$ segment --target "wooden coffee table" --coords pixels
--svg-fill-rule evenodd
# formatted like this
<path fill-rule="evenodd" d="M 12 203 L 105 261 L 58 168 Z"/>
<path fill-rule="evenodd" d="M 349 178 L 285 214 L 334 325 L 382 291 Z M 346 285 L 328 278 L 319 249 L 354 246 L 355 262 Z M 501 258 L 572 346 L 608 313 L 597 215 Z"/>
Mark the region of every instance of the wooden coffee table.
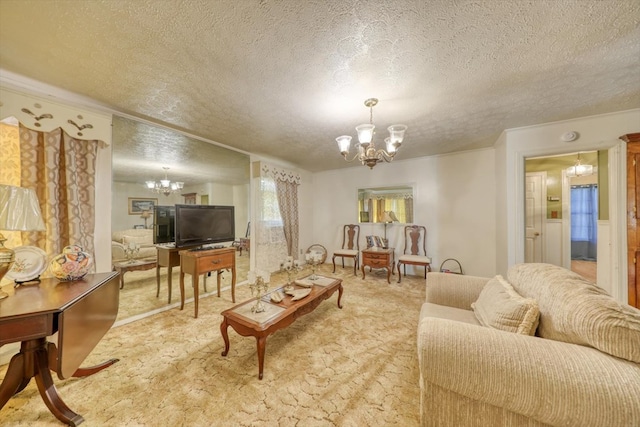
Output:
<path fill-rule="evenodd" d="M 138 260 L 118 262 L 114 263 L 113 270 L 116 271 L 120 274 L 120 289 L 123 289 L 124 285 L 124 273 L 131 271 L 139 271 L 148 270 L 156 267 L 157 263 L 155 259 L 151 260 Z"/>
<path fill-rule="evenodd" d="M 313 283 L 320 283 L 325 286 L 314 284 L 309 295 L 297 301 L 292 301 L 292 297 L 287 295 L 285 299 L 279 303 L 271 302 L 269 293 L 262 297 L 266 308 L 264 313 L 252 313 L 251 308 L 256 302 L 255 298 L 235 306 L 222 312 L 223 320 L 220 326 L 221 333 L 225 343 L 225 348 L 221 356 L 227 356 L 230 345 L 227 330 L 230 325 L 240 336 L 252 336 L 256 338 L 257 345 L 259 372 L 259 380 L 263 378 L 264 357 L 266 346 L 266 338 L 275 332 L 288 326 L 300 317 L 313 311 L 322 301 L 327 299 L 337 290 L 339 291 L 337 306 L 342 309 L 341 300 L 343 288 L 341 279 L 322 277 Z M 294 289 L 305 289 L 295 284 Z"/>

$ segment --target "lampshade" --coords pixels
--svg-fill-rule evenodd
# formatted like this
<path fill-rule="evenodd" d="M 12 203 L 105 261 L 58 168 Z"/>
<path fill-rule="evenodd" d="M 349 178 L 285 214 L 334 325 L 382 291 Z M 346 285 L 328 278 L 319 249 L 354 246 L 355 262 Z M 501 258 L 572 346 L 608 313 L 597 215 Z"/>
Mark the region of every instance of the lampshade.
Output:
<path fill-rule="evenodd" d="M 0 185 L 0 230 L 19 231 L 29 231 L 46 230 L 44 225 L 36 194 L 32 189 L 5 185 Z M 5 238 L 0 231 L 0 282 L 14 263 L 15 255 L 14 251 L 4 246 Z M 0 299 L 8 298 L 7 292 L 0 291 Z"/>
<path fill-rule="evenodd" d="M 149 210 L 145 210 L 141 213 L 140 217 L 144 219 L 147 219 L 151 217 L 151 212 Z"/>
<path fill-rule="evenodd" d="M 358 139 L 360 143 L 366 145 L 372 142 L 375 126 L 372 124 L 363 124 L 356 127 L 356 130 L 358 134 Z"/>
<path fill-rule="evenodd" d="M 45 228 L 37 197 L 33 189 L 4 185 L 0 185 L 0 230 L 21 231 L 32 231 L 45 230 Z"/>
<path fill-rule="evenodd" d="M 389 211 L 384 211 L 383 216 L 383 222 L 388 223 L 393 222 L 393 217 L 392 219 L 391 212 Z"/>

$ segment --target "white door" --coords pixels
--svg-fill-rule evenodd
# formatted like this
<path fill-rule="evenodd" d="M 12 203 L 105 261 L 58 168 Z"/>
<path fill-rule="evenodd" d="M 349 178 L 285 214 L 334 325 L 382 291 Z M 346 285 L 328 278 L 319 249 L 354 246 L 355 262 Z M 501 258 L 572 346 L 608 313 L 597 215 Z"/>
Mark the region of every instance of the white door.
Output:
<path fill-rule="evenodd" d="M 531 172 L 526 174 L 525 195 L 525 263 L 538 263 L 543 262 L 543 257 L 544 237 L 543 233 L 544 215 L 546 215 L 546 202 L 543 197 L 546 172 Z"/>

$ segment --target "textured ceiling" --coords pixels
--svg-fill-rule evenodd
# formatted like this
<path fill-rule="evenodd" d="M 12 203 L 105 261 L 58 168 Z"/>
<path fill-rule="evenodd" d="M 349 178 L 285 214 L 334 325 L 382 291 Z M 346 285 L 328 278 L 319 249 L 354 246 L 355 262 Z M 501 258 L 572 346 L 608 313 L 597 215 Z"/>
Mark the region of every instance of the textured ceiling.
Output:
<path fill-rule="evenodd" d="M 0 5 L 0 68 L 89 97 L 115 110 L 168 125 L 244 151 L 278 157 L 311 171 L 352 166 L 340 158 L 334 138 L 345 133 L 355 136 L 354 126 L 370 119 L 362 101 L 372 96 L 381 99 L 374 111 L 374 122 L 380 131 L 376 139 L 380 146 L 388 125 L 402 122 L 409 127 L 398 159 L 452 152 L 492 146 L 504 129 L 640 107 L 640 0 L 437 1 L 271 0 L 161 1 L 156 0 L 62 1 L 1 0 Z"/>

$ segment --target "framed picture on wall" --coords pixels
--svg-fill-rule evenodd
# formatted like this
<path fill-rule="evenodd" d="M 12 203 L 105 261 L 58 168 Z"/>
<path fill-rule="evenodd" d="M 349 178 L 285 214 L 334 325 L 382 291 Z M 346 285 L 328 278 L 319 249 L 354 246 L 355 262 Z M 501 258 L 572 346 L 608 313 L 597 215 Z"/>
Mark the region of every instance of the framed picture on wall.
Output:
<path fill-rule="evenodd" d="M 184 197 L 184 204 L 196 204 L 196 197 L 197 193 L 186 193 L 181 195 Z"/>
<path fill-rule="evenodd" d="M 157 198 L 128 198 L 128 215 L 140 215 L 143 211 L 147 210 L 152 211 L 157 204 Z"/>

